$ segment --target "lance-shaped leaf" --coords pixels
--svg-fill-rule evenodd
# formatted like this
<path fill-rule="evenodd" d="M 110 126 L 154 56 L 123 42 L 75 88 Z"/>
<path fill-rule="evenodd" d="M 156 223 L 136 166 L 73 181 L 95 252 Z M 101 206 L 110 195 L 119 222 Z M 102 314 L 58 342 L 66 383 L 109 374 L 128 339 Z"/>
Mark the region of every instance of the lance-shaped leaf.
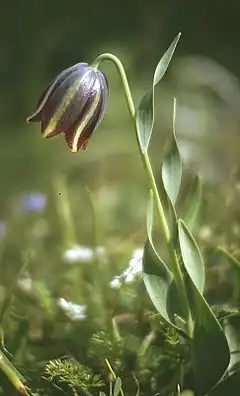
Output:
<path fill-rule="evenodd" d="M 213 313 L 211 309 L 195 285 L 191 280 L 194 296 L 194 303 L 196 307 L 195 318 L 195 323 L 192 344 L 192 360 L 194 375 L 196 386 L 196 396 L 205 396 L 222 378 L 229 364 L 230 354 L 227 340 L 222 328 Z"/>
<path fill-rule="evenodd" d="M 230 355 L 227 340 L 222 328 L 202 294 L 204 285 L 205 274 L 201 254 L 196 242 L 191 234 L 182 220 L 179 220 L 179 244 L 183 262 L 185 268 L 188 276 L 186 284 L 188 296 L 191 296 L 191 309 L 193 310 L 194 324 L 192 347 L 192 359 L 194 374 L 196 385 L 196 396 L 205 396 L 216 384 L 220 380 L 228 366 Z"/>
<path fill-rule="evenodd" d="M 178 42 L 180 38 L 180 33 L 179 33 L 161 59 L 157 66 L 154 74 L 153 83 L 151 90 L 144 95 L 140 103 L 136 116 L 136 121 L 138 137 L 139 142 L 142 153 L 146 153 L 147 152 L 153 128 L 154 120 L 154 91 L 155 87 L 160 81 L 163 77 L 168 67 L 173 55 Z"/>
<path fill-rule="evenodd" d="M 169 149 L 164 159 L 162 169 L 162 178 L 164 187 L 168 196 L 174 204 L 176 201 L 181 183 L 182 173 L 182 161 L 177 142 L 176 137 L 175 129 L 176 111 L 176 100 L 174 97 L 173 116 L 173 124 L 171 140 Z"/>
<path fill-rule="evenodd" d="M 196 175 L 189 192 L 186 203 L 186 212 L 184 218 L 184 220 L 188 228 L 192 231 L 196 225 L 199 215 L 202 202 L 202 186 L 201 181 L 198 175 Z"/>
<path fill-rule="evenodd" d="M 174 280 L 171 272 L 163 261 L 158 255 L 154 247 L 152 240 L 153 212 L 153 205 L 152 192 L 150 192 L 150 196 L 147 213 L 147 229 L 148 239 L 145 245 L 143 257 L 143 279 L 148 293 L 155 307 L 162 317 L 170 324 L 175 327 L 174 320 L 174 314 L 182 315 L 181 308 L 179 306 L 179 299 L 178 299 Z"/>
<path fill-rule="evenodd" d="M 168 225 L 170 230 L 171 236 L 171 241 L 175 247 L 178 239 L 178 220 L 176 211 L 175 207 L 173 203 L 170 199 L 171 198 L 167 197 L 167 217 Z"/>
<path fill-rule="evenodd" d="M 227 338 L 230 351 L 230 362 L 228 368 L 228 372 L 231 373 L 240 370 L 240 316 L 233 316 L 229 315 L 223 322 L 224 331 Z"/>
<path fill-rule="evenodd" d="M 160 314 L 168 323 L 173 324 L 173 316 L 170 316 L 168 310 L 168 295 L 171 284 L 173 282 L 173 278 L 171 273 L 164 262 L 160 258 L 157 254 L 155 250 L 149 240 L 148 240 L 144 247 L 143 262 L 143 278 L 146 289 L 155 307 Z"/>
<path fill-rule="evenodd" d="M 113 396 L 118 396 L 121 390 L 122 386 L 122 381 L 120 377 L 117 377 L 114 385 Z"/>
<path fill-rule="evenodd" d="M 204 289 L 205 281 L 205 270 L 203 261 L 201 253 L 197 243 L 185 224 L 182 220 L 179 220 L 179 224 L 178 229 L 180 246 L 183 263 L 190 277 L 202 295 Z"/>
<path fill-rule="evenodd" d="M 234 396 L 239 394 L 240 384 L 240 371 L 238 371 L 233 374 L 222 381 L 209 393 L 209 396 L 225 396 L 229 395 L 230 396 Z"/>

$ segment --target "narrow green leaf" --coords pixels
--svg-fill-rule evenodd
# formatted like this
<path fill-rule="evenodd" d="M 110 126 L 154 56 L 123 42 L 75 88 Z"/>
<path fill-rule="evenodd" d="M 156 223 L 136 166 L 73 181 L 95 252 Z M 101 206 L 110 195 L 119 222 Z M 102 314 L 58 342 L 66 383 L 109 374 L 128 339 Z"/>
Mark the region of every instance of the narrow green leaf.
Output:
<path fill-rule="evenodd" d="M 198 245 L 182 220 L 179 220 L 179 243 L 184 266 L 187 272 L 188 276 L 186 283 L 188 297 L 191 296 L 191 308 L 194 309 L 194 327 L 192 345 L 192 360 L 197 392 L 196 393 L 197 396 L 205 396 L 216 384 L 222 377 L 228 366 L 230 357 L 229 349 L 226 337 L 219 323 L 202 294 L 204 286 L 205 274 L 202 257 Z"/>
<path fill-rule="evenodd" d="M 204 298 L 200 293 L 195 284 L 191 280 L 194 293 L 194 303 L 196 307 L 195 318 L 195 324 L 192 345 L 192 358 L 193 368 L 196 385 L 196 396 L 205 396 L 220 380 L 224 374 L 229 364 L 230 354 L 228 344 L 224 332 L 209 306 Z"/>
<path fill-rule="evenodd" d="M 152 240 L 153 214 L 153 200 L 152 193 L 150 190 L 150 194 L 147 211 L 147 229 L 148 239 L 145 245 L 143 257 L 143 279 L 148 293 L 155 307 L 162 317 L 170 324 L 175 327 L 174 322 L 173 323 L 175 313 L 181 315 L 181 307 L 179 307 L 179 299 L 178 299 L 174 280 L 171 272 L 163 261 L 158 255 L 155 249 Z"/>
<path fill-rule="evenodd" d="M 240 316 L 232 316 L 232 318 L 230 314 L 230 316 L 225 319 L 224 318 L 223 324 L 224 330 L 228 343 L 230 351 L 230 360 L 228 368 L 228 372 L 231 373 L 235 371 L 240 370 Z"/>
<path fill-rule="evenodd" d="M 160 314 L 168 323 L 172 324 L 174 318 L 169 316 L 167 308 L 168 302 L 168 292 L 173 279 L 172 275 L 164 262 L 160 258 L 157 254 L 150 242 L 148 241 L 145 246 L 144 250 L 143 259 L 143 278 L 145 286 L 150 297 L 155 307 Z"/>
<path fill-rule="evenodd" d="M 143 96 L 137 111 L 136 120 L 138 136 L 140 146 L 142 153 L 146 153 L 148 149 L 149 144 L 153 128 L 154 120 L 154 93 L 152 89 L 150 92 L 148 92 Z"/>
<path fill-rule="evenodd" d="M 184 217 L 184 220 L 189 229 L 192 231 L 196 225 L 200 211 L 202 200 L 202 184 L 200 179 L 198 175 L 196 175 L 189 192 L 187 199 L 186 208 L 187 208 L 186 213 Z"/>
<path fill-rule="evenodd" d="M 219 383 L 209 394 L 209 396 L 236 396 L 239 394 L 240 384 L 240 371 L 236 372 L 232 375 L 228 377 L 224 380 Z"/>
<path fill-rule="evenodd" d="M 163 77 L 165 73 L 166 72 L 171 60 L 174 53 L 179 40 L 181 36 L 181 33 L 178 33 L 178 34 L 173 41 L 159 62 L 157 66 L 154 74 L 154 78 L 153 85 L 156 86 L 160 81 Z"/>
<path fill-rule="evenodd" d="M 174 246 L 176 246 L 176 242 L 178 239 L 178 220 L 176 210 L 174 205 L 170 198 L 167 196 L 165 208 L 165 212 L 167 221 L 171 236 L 171 240 Z"/>
<path fill-rule="evenodd" d="M 173 205 L 176 201 L 181 183 L 182 173 L 182 162 L 176 138 L 175 129 L 176 107 L 176 101 L 174 97 L 173 120 L 173 129 L 172 133 L 170 146 L 168 151 L 164 159 L 162 169 L 162 176 L 163 184 L 167 194 L 173 203 Z"/>
<path fill-rule="evenodd" d="M 180 246 L 183 263 L 190 277 L 201 294 L 203 293 L 205 282 L 205 270 L 203 261 L 201 253 L 197 243 L 185 224 L 182 220 L 179 220 L 179 224 L 178 229 Z"/>
<path fill-rule="evenodd" d="M 117 377 L 115 382 L 114 387 L 113 396 L 118 396 L 118 395 L 120 392 L 122 385 L 122 381 L 120 377 Z"/>
<path fill-rule="evenodd" d="M 147 209 L 147 231 L 148 239 L 145 245 L 143 257 L 143 279 L 148 293 L 156 309 L 167 322 L 171 323 L 172 318 L 169 317 L 167 310 L 167 297 L 169 288 L 173 280 L 173 276 L 165 263 L 161 259 L 158 255 L 153 245 L 152 238 L 153 218 L 154 214 L 153 201 L 153 195 L 152 190 L 150 190 L 149 199 Z"/>
<path fill-rule="evenodd" d="M 142 153 L 146 153 L 147 152 L 154 124 L 154 88 L 160 81 L 164 75 L 168 67 L 173 55 L 180 37 L 180 32 L 174 40 L 159 62 L 156 68 L 154 75 L 152 87 L 149 92 L 144 95 L 141 101 L 136 114 L 136 123 L 139 142 Z"/>

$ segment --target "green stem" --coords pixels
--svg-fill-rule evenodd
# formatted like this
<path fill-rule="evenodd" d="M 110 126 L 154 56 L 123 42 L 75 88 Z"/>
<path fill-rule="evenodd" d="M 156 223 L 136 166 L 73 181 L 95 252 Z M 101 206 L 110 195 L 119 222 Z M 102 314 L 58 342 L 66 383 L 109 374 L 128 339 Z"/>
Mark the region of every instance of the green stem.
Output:
<path fill-rule="evenodd" d="M 236 270 L 240 270 L 240 261 L 238 260 L 230 253 L 223 247 L 222 246 L 218 246 L 217 248 L 217 252 L 218 251 L 230 261 L 230 263 L 231 263 L 238 269 Z"/>
<path fill-rule="evenodd" d="M 105 357 L 105 362 L 114 380 L 116 381 L 117 377 L 108 359 L 106 358 Z M 120 394 L 121 396 L 125 396 L 123 390 L 121 386 L 120 390 Z M 110 383 L 111 385 L 111 380 Z"/>
<path fill-rule="evenodd" d="M 112 54 L 108 53 L 105 53 L 98 56 L 93 63 L 92 67 L 97 69 L 102 61 L 107 60 L 112 61 L 116 67 L 120 76 L 129 113 L 132 120 L 143 165 L 146 172 L 149 186 L 153 193 L 153 196 L 159 220 L 163 234 L 165 238 L 166 242 L 172 262 L 172 269 L 175 279 L 179 295 L 181 299 L 188 327 L 187 330 L 188 335 L 190 336 L 192 332 L 192 320 L 187 296 L 184 281 L 178 260 L 176 250 L 172 244 L 170 231 L 159 194 L 154 175 L 152 169 L 148 153 L 146 152 L 142 152 L 137 129 L 136 116 L 136 112 L 129 85 L 125 70 L 120 60 Z"/>
<path fill-rule="evenodd" d="M 17 391 L 26 396 L 29 395 L 27 389 L 19 377 L 15 368 L 10 362 L 4 354 L 0 351 L 0 369 L 5 375 L 12 384 Z"/>
<path fill-rule="evenodd" d="M 142 343 L 139 348 L 138 353 L 138 357 L 140 358 L 144 357 L 149 348 L 153 342 L 156 338 L 156 334 L 155 330 L 151 330 L 151 331 L 144 339 Z"/>
<path fill-rule="evenodd" d="M 139 140 L 137 131 L 136 116 L 136 112 L 129 85 L 125 70 L 120 60 L 115 56 L 109 53 L 104 53 L 97 57 L 93 63 L 91 67 L 98 68 L 99 64 L 104 60 L 108 60 L 112 61 L 115 65 L 120 76 L 127 105 L 133 123 L 142 160 L 146 173 L 147 173 L 149 185 L 153 192 L 154 199 L 162 229 L 167 242 L 171 241 L 170 240 L 170 234 L 163 208 L 158 192 L 150 162 L 149 158 L 148 153 L 142 153 Z"/>
<path fill-rule="evenodd" d="M 174 278 L 176 282 L 176 285 L 178 293 L 181 299 L 181 301 L 186 319 L 186 330 L 187 334 L 191 339 L 193 335 L 193 321 L 189 304 L 186 290 L 183 275 L 179 261 L 176 249 L 172 246 L 171 242 L 169 248 L 169 253 L 172 260 L 172 269 L 174 274 Z"/>

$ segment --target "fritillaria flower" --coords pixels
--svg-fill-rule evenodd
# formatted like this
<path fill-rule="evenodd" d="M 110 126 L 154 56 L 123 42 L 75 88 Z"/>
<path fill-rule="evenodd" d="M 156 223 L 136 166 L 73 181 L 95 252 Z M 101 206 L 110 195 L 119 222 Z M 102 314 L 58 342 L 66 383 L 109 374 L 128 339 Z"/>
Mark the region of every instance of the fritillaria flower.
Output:
<path fill-rule="evenodd" d="M 37 108 L 34 114 L 27 119 L 28 122 L 40 122 L 42 135 L 46 138 L 50 138 L 62 133 L 65 135 L 65 139 L 71 151 L 75 152 L 81 149 L 85 149 L 89 139 L 103 118 L 106 108 L 108 97 L 108 86 L 106 78 L 103 73 L 85 63 L 79 63 L 65 70 L 52 80 L 38 101 Z"/>

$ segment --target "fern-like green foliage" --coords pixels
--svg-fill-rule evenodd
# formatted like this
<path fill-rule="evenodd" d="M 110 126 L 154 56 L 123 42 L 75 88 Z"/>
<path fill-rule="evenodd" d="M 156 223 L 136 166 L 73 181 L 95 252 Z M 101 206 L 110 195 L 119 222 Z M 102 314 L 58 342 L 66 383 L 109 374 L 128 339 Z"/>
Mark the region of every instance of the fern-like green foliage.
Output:
<path fill-rule="evenodd" d="M 60 358 L 49 361 L 46 366 L 44 372 L 44 378 L 50 382 L 58 384 L 58 385 L 65 384 L 69 387 L 76 390 L 82 390 L 84 393 L 89 394 L 88 390 L 92 388 L 96 388 L 104 386 L 104 383 L 99 374 L 94 374 L 91 369 L 80 364 L 76 361 L 68 358 Z"/>
<path fill-rule="evenodd" d="M 90 342 L 89 357 L 97 361 L 100 366 L 104 364 L 104 359 L 101 357 L 107 357 L 114 363 L 115 369 L 119 369 L 122 365 L 123 356 L 124 350 L 124 338 L 114 339 L 108 332 L 100 331 L 92 335 Z"/>

